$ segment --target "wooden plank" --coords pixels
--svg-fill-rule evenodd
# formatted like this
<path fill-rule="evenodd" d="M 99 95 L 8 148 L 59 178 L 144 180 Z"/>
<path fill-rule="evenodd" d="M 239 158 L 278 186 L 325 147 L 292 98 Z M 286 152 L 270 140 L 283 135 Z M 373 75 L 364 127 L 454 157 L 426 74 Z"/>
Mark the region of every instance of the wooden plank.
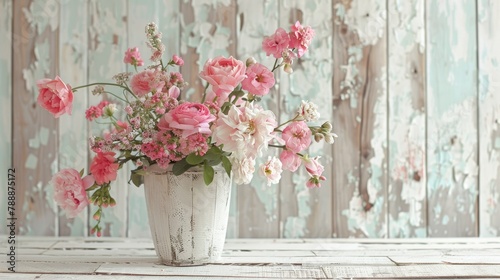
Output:
<path fill-rule="evenodd" d="M 48 279 L 46 278 L 41 278 L 44 276 L 41 274 L 34 274 L 14 273 L 10 272 L 6 273 L 1 273 L 0 271 L 0 279 L 13 280 L 20 279 L 24 280 L 28 280 L 33 279 L 33 280 L 40 279 Z"/>
<path fill-rule="evenodd" d="M 247 185 L 237 186 L 237 201 L 236 205 L 237 217 L 237 237 L 247 237 L 266 238 L 279 236 L 279 202 L 278 198 L 279 188 L 278 184 L 267 187 L 265 180 L 258 173 L 258 167 L 264 161 L 261 159 L 257 159 L 256 166 L 256 171 L 251 183 Z M 278 1 L 271 2 L 262 0 L 254 1 L 245 1 L 239 0 L 237 3 L 238 14 L 236 16 L 238 33 L 235 35 L 237 57 L 243 61 L 250 57 L 254 57 L 258 62 L 263 64 L 272 69 L 273 60 L 265 55 L 262 49 L 262 40 L 264 36 L 272 34 L 277 27 L 278 21 Z M 279 109 L 277 91 L 274 87 L 267 96 L 265 96 L 260 103 L 263 107 L 276 113 Z M 271 148 L 268 155 L 275 155 L 275 150 Z"/>
<path fill-rule="evenodd" d="M 61 28 L 59 34 L 59 70 L 61 78 L 73 86 L 87 84 L 87 48 L 88 44 L 87 39 L 87 1 L 83 0 L 75 1 L 63 1 L 59 2 Z M 87 164 L 88 152 L 87 146 L 88 142 L 87 120 L 84 118 L 86 109 L 88 106 L 88 90 L 83 88 L 74 93 L 72 116 L 61 117 L 59 123 L 58 160 L 59 164 L 58 169 L 71 168 L 79 170 L 85 167 L 88 174 Z M 64 212 L 60 211 L 58 218 L 58 235 L 86 236 L 88 229 L 88 215 L 87 211 L 82 211 L 78 216 L 73 219 L 67 219 Z"/>
<path fill-rule="evenodd" d="M 13 2 L 13 14 L 18 15 L 13 22 L 12 84 L 12 91 L 16 93 L 13 97 L 13 110 L 17 113 L 13 121 L 13 165 L 16 169 L 16 174 L 23 174 L 16 177 L 16 205 L 17 229 L 21 234 L 36 235 L 55 235 L 56 211 L 52 196 L 53 188 L 48 183 L 57 166 L 58 159 L 57 155 L 58 121 L 49 113 L 36 103 L 38 92 L 36 80 L 47 77 L 52 79 L 57 73 L 58 59 L 59 55 L 58 36 L 59 15 L 56 9 L 45 8 L 44 2 L 23 0 Z"/>
<path fill-rule="evenodd" d="M 496 1 L 488 1 L 480 0 L 478 4 L 477 20 L 478 24 L 478 56 L 479 96 L 478 100 L 479 120 L 479 195 L 479 219 L 480 227 L 479 232 L 481 237 L 490 236 L 500 236 L 500 185 L 500 141 L 500 131 L 499 127 L 500 113 L 500 98 L 499 94 L 500 88 L 500 54 L 497 52 L 500 47 L 500 35 L 495 31 L 495 27 L 500 25 L 500 4 Z"/>
<path fill-rule="evenodd" d="M 315 36 L 307 53 L 301 58 L 294 61 L 292 74 L 288 74 L 281 70 L 280 95 L 280 119 L 282 123 L 294 117 L 300 106 L 302 100 L 310 101 L 318 105 L 319 120 L 308 123 L 308 125 L 320 125 L 326 121 L 335 122 L 332 118 L 332 90 L 333 62 L 331 57 L 332 49 L 332 6 L 331 1 L 321 1 L 281 1 L 279 9 L 280 13 L 280 21 L 279 26 L 288 31 L 293 24 L 298 20 L 305 26 L 311 26 L 315 31 Z M 324 175 L 327 179 L 319 189 L 307 189 L 306 184 L 309 177 L 303 166 L 293 173 L 288 172 L 280 186 L 280 236 L 286 238 L 309 237 L 332 237 L 332 191 L 333 187 L 332 160 L 332 146 L 324 142 L 318 143 L 314 141 L 307 153 L 312 157 L 321 156 L 321 162 L 325 167 Z"/>
<path fill-rule="evenodd" d="M 202 276 L 198 277 L 186 276 L 150 276 L 152 275 L 144 276 L 136 275 L 132 276 L 122 275 L 98 275 L 100 276 L 90 275 L 72 275 L 71 278 L 73 280 L 93 280 L 97 277 L 99 279 L 124 280 L 137 280 L 135 279 L 144 280 L 151 280 L 174 279 L 201 280 L 206 280 L 212 278 Z M 48 275 L 43 275 L 39 278 L 35 279 L 50 280 L 65 280 L 67 279 L 65 275 L 50 274 Z M 241 280 L 256 280 L 252 277 L 238 277 L 235 279 Z M 236 278 L 233 277 L 217 277 L 216 280 L 228 280 Z M 19 279 L 24 279 L 24 278 L 16 278 Z M 269 277 L 265 279 L 270 279 Z M 308 279 L 313 280 L 313 278 Z M 281 279 L 287 280 L 283 278 Z M 25 278 L 28 279 L 32 278 Z"/>
<path fill-rule="evenodd" d="M 16 264 L 16 272 L 23 273 L 51 273 L 84 274 L 82 273 L 90 274 L 94 273 L 98 269 L 101 264 L 97 263 L 81 263 L 61 262 L 53 263 L 49 262 L 45 262 L 18 261 Z"/>
<path fill-rule="evenodd" d="M 245 277 L 268 278 L 292 278 L 296 279 L 311 278 L 325 279 L 326 277 L 321 268 L 317 266 L 276 265 L 270 266 L 232 266 L 229 270 L 227 265 L 213 265 L 186 267 L 176 267 L 175 270 L 171 269 L 162 265 L 140 264 L 130 264 L 127 266 L 116 264 L 102 264 L 96 271 L 97 274 L 115 274 L 138 275 L 161 275 L 170 276 L 174 275 L 179 276 L 218 276 Z"/>
<path fill-rule="evenodd" d="M 267 265 L 286 264 L 307 265 L 312 264 L 316 265 L 323 264 L 350 265 L 395 265 L 395 263 L 388 258 L 383 256 L 375 257 L 371 256 L 367 257 L 349 256 L 321 256 L 323 257 L 316 256 L 312 257 L 296 256 L 271 256 L 268 254 L 267 256 L 251 257 L 224 257 L 216 263 L 225 264 L 232 264 L 243 265 L 256 264 Z M 493 264 L 497 262 L 489 262 Z"/>
<path fill-rule="evenodd" d="M 12 81 L 12 61 L 13 57 L 12 52 L 12 12 L 13 6 L 12 0 L 2 0 L 0 3 L 0 27 L 0 41 L 3 42 L 0 46 L 0 111 L 1 113 L 0 130 L 4 133 L 0 140 L 0 153 L 2 156 L 0 159 L 0 170 L 3 170 L 0 176 L 0 181 L 7 183 L 8 179 L 7 170 L 12 167 Z M 0 200 L 7 202 L 7 185 L 0 190 Z M 7 211 L 0 211 L 0 220 L 6 221 L 7 217 Z M 7 234 L 7 226 L 0 228 L 0 234 Z"/>
<path fill-rule="evenodd" d="M 389 138 L 388 153 L 388 168 L 390 176 L 388 189 L 389 237 L 425 237 L 427 233 L 426 226 L 427 211 L 426 204 L 425 128 L 425 109 L 426 105 L 425 88 L 425 48 L 424 27 L 425 22 L 424 13 L 425 9 L 424 1 L 418 0 L 400 2 L 395 0 L 389 0 L 388 5 L 388 43 L 387 47 L 388 59 L 388 84 L 390 101 L 388 123 Z"/>
<path fill-rule="evenodd" d="M 340 137 L 333 147 L 334 185 L 334 237 L 387 237 L 386 213 L 387 169 L 387 128 L 386 37 L 386 9 L 385 2 L 372 2 L 368 5 L 362 1 L 344 1 L 336 0 L 333 6 L 335 16 L 334 37 L 334 52 L 333 57 L 335 62 L 334 81 L 333 111 L 334 129 Z"/>
<path fill-rule="evenodd" d="M 475 1 L 466 0 L 456 1 L 431 0 L 426 2 L 427 26 L 432 27 L 427 34 L 428 49 L 427 54 L 427 87 L 428 91 L 427 114 L 427 147 L 428 179 L 427 184 L 428 212 L 428 237 L 449 236 L 478 236 L 477 224 L 478 164 L 477 81 L 477 61 Z"/>
<path fill-rule="evenodd" d="M 464 277 L 500 277 L 500 271 L 499 266 L 493 265 L 421 265 L 417 266 L 334 266 L 322 267 L 328 278 L 347 278 L 354 277 L 358 279 L 360 278 L 381 279 L 394 279 L 441 278 Z"/>
<path fill-rule="evenodd" d="M 453 264 L 460 264 L 477 265 L 500 264 L 500 256 L 477 256 L 473 255 L 467 256 L 416 256 L 409 254 L 405 255 L 391 256 L 388 257 L 398 265 L 419 264 L 446 264 L 444 263 Z"/>
<path fill-rule="evenodd" d="M 126 70 L 123 60 L 123 55 L 126 50 L 127 34 L 127 0 L 109 1 L 101 1 L 91 0 L 88 4 L 89 11 L 88 12 L 89 20 L 88 33 L 89 31 L 88 68 L 90 69 L 88 78 L 89 83 L 98 82 L 113 82 L 112 77 L 117 74 Z M 122 168 L 118 173 L 117 180 L 111 183 L 111 195 L 117 202 L 116 206 L 104 209 L 103 214 L 103 232 L 103 236 L 126 236 L 127 228 L 127 217 L 128 205 L 127 201 L 128 181 L 129 175 L 126 168 Z M 89 95 L 89 105 L 97 105 L 104 98 L 112 101 L 116 99 L 107 96 L 104 97 Z M 90 132 L 90 136 L 98 136 L 106 126 L 99 126 L 93 123 Z M 89 227 L 94 226 L 95 222 L 92 218 L 98 207 L 92 205 L 89 208 Z M 121 94 L 120 90 L 110 87 L 106 87 L 106 89 L 118 95 Z M 96 155 L 91 152 L 92 159 Z M 121 113 L 123 108 L 118 107 Z"/>

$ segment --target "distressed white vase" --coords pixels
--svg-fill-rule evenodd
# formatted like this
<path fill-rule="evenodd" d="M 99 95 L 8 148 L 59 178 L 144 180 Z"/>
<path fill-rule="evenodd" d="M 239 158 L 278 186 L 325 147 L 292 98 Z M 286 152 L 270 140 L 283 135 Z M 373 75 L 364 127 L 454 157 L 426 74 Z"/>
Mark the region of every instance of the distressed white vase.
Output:
<path fill-rule="evenodd" d="M 194 167 L 178 177 L 173 174 L 170 167 L 167 171 L 152 167 L 144 177 L 144 186 L 149 222 L 156 253 L 163 264 L 177 266 L 201 265 L 217 261 L 221 256 L 225 240 L 228 220 L 231 186 L 232 180 L 221 166 L 214 167 L 215 171 L 214 180 L 210 185 L 206 186 L 203 179 L 203 172 L 201 168 Z"/>

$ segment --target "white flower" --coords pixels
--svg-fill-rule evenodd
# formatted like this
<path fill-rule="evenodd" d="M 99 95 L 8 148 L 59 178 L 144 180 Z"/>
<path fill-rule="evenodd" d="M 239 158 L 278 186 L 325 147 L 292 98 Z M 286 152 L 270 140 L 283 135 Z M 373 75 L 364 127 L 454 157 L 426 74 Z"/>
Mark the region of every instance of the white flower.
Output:
<path fill-rule="evenodd" d="M 234 157 L 240 159 L 261 156 L 263 151 L 267 150 L 267 144 L 274 137 L 272 133 L 277 125 L 276 117 L 272 111 L 264 110 L 259 106 L 254 106 L 251 104 L 247 106 L 239 108 L 235 106 L 231 107 L 227 115 L 220 113 L 216 122 L 212 128 L 213 132 L 212 136 L 214 142 L 218 145 L 223 144 L 225 151 L 233 153 Z"/>
<path fill-rule="evenodd" d="M 239 159 L 232 157 L 230 159 L 232 163 L 232 169 L 234 182 L 239 185 L 244 184 L 249 184 L 253 177 L 253 173 L 255 172 L 255 159 L 253 158 L 245 158 Z"/>
<path fill-rule="evenodd" d="M 302 117 L 304 121 L 308 122 L 313 120 L 317 120 L 320 116 L 319 112 L 317 110 L 317 105 L 309 101 L 306 101 L 302 100 L 301 105 L 297 113 Z"/>
<path fill-rule="evenodd" d="M 103 117 L 109 117 L 113 116 L 113 115 L 117 110 L 117 105 L 112 103 L 107 105 L 102 109 L 103 111 Z"/>
<path fill-rule="evenodd" d="M 268 157 L 268 160 L 260 166 L 259 170 L 261 175 L 265 178 L 267 178 L 267 186 L 270 186 L 272 184 L 278 184 L 281 178 L 282 169 L 282 165 L 281 161 L 277 158 L 273 156 L 274 157 Z"/>

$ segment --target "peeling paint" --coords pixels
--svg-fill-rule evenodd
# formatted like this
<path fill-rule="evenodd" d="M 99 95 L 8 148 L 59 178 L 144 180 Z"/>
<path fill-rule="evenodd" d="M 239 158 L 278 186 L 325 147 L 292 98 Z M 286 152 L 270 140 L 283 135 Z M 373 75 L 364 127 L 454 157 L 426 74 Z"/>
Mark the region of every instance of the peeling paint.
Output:
<path fill-rule="evenodd" d="M 29 154 L 27 158 L 25 163 L 25 167 L 29 169 L 33 169 L 33 170 L 37 168 L 38 159 L 35 155 L 31 154 Z"/>

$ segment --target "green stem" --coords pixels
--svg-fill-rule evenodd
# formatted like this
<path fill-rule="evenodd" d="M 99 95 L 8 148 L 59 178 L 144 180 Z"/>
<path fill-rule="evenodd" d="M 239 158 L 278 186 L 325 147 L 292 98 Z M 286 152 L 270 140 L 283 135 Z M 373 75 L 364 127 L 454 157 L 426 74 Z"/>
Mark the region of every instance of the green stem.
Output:
<path fill-rule="evenodd" d="M 293 119 L 289 120 L 288 121 L 284 123 L 279 125 L 279 126 L 275 128 L 275 131 L 277 131 L 277 129 L 285 125 L 286 124 L 290 123 L 291 122 L 296 121 L 296 119 L 301 115 L 297 114 Z"/>
<path fill-rule="evenodd" d="M 280 145 L 268 144 L 269 147 L 284 148 L 285 148 L 285 145 Z"/>
<path fill-rule="evenodd" d="M 272 72 L 273 72 L 281 66 L 282 65 L 277 65 L 278 61 L 278 59 L 275 60 L 271 73 Z"/>
<path fill-rule="evenodd" d="M 204 103 L 205 101 L 206 96 L 207 92 L 206 92 L 208 88 L 209 84 L 210 83 L 207 83 L 204 89 L 203 97 L 202 98 L 201 103 Z"/>
<path fill-rule="evenodd" d="M 131 93 L 133 94 L 128 87 L 113 83 L 109 83 L 97 82 L 98 83 L 93 83 L 85 85 L 79 86 L 72 88 L 73 91 L 76 91 L 78 89 L 92 86 L 97 85 L 107 85 L 120 87 L 125 89 Z"/>
<path fill-rule="evenodd" d="M 104 92 L 110 94 L 118 99 L 119 99 L 124 102 L 129 103 L 128 101 L 122 98 L 111 92 L 107 91 Z"/>

